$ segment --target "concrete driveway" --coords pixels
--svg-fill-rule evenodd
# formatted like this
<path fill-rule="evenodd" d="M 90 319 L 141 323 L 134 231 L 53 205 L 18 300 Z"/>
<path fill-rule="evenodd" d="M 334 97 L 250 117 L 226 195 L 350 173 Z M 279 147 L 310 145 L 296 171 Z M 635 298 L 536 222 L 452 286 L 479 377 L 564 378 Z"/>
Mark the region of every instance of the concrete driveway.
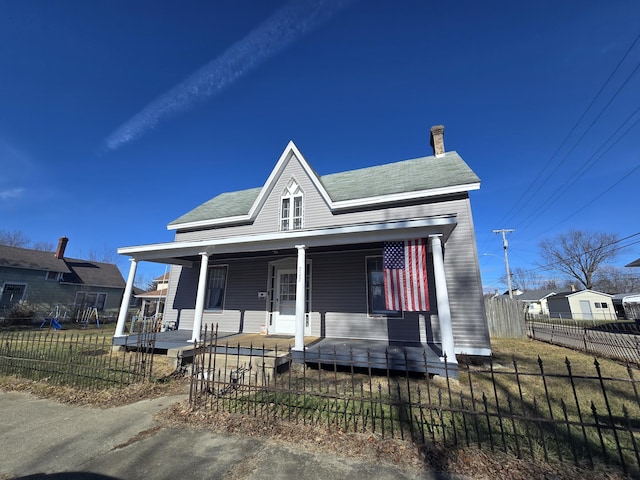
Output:
<path fill-rule="evenodd" d="M 427 473 L 420 475 L 409 475 L 394 468 L 332 455 L 310 453 L 260 440 L 216 434 L 191 428 L 163 428 L 153 420 L 154 414 L 185 397 L 170 397 L 141 401 L 130 405 L 108 409 L 100 409 L 67 405 L 21 393 L 0 391 L 0 479 L 131 479 L 297 479 L 324 480 L 353 478 L 380 479 L 441 479 L 452 478 L 445 474 Z"/>

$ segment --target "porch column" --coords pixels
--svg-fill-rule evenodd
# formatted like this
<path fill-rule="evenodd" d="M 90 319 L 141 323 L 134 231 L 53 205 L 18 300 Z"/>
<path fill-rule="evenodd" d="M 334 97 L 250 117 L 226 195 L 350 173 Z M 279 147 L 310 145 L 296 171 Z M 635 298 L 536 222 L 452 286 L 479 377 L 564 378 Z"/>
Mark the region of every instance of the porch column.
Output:
<path fill-rule="evenodd" d="M 304 334 L 306 295 L 306 267 L 305 252 L 306 246 L 302 245 L 295 245 L 298 251 L 297 262 L 296 304 L 295 325 L 295 339 L 294 350 L 299 351 L 304 350 Z"/>
<path fill-rule="evenodd" d="M 201 262 L 195 308 L 193 330 L 191 342 L 199 341 L 202 325 L 202 320 L 204 309 L 204 305 L 206 294 L 206 285 L 208 266 L 209 256 L 209 252 L 200 252 L 201 258 Z"/>
<path fill-rule="evenodd" d="M 131 263 L 126 285 L 122 300 L 121 305 L 114 335 L 114 337 L 120 337 L 124 336 L 124 329 L 132 292 L 137 266 L 137 262 L 135 258 L 130 258 Z"/>
<path fill-rule="evenodd" d="M 429 237 L 431 245 L 434 267 L 434 274 L 436 293 L 437 308 L 441 334 L 442 349 L 447 358 L 447 361 L 451 363 L 458 363 L 456 358 L 449 301 L 448 291 L 445 274 L 441 240 L 439 235 Z"/>

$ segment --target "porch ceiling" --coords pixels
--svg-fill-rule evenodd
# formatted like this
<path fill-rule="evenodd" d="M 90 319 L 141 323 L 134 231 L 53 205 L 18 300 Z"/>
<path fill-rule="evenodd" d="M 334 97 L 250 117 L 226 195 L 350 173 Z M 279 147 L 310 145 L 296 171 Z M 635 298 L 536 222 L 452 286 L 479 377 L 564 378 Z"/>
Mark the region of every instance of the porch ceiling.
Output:
<path fill-rule="evenodd" d="M 184 241 L 119 248 L 117 253 L 133 257 L 139 261 L 147 261 L 168 264 L 178 264 L 188 266 L 199 260 L 199 255 L 203 252 L 219 255 L 250 253 L 255 254 L 292 249 L 297 245 L 304 245 L 309 248 L 348 245 L 368 244 L 378 242 L 427 237 L 433 235 L 441 235 L 444 244 L 457 223 L 456 214 L 431 217 L 325 228 L 270 233 L 195 241 Z"/>

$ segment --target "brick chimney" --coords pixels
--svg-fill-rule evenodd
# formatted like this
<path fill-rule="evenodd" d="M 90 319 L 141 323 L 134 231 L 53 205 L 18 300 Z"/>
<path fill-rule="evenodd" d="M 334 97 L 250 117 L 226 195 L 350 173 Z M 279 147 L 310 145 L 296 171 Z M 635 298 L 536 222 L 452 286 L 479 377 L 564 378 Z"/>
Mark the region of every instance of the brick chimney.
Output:
<path fill-rule="evenodd" d="M 55 253 L 55 257 L 58 259 L 62 259 L 64 256 L 65 250 L 68 242 L 68 238 L 66 237 L 60 237 L 59 240 L 57 248 Z"/>
<path fill-rule="evenodd" d="M 433 154 L 436 156 L 445 155 L 444 140 L 444 125 L 437 125 L 432 127 L 431 128 L 431 133 L 430 144 L 433 149 Z"/>

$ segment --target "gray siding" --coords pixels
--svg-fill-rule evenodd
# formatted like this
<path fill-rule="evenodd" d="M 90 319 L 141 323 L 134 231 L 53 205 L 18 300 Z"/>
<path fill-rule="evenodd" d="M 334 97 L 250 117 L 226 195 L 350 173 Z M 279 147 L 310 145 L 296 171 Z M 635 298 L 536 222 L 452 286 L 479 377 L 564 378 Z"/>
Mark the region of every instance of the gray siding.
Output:
<path fill-rule="evenodd" d="M 418 205 L 399 205 L 345 213 L 333 214 L 298 161 L 294 157 L 287 165 L 253 224 L 176 233 L 176 241 L 208 240 L 253 234 L 277 232 L 279 228 L 279 212 L 281 195 L 290 179 L 294 177 L 304 192 L 304 228 L 309 229 L 456 214 L 457 223 L 444 247 L 445 273 L 449 292 L 454 338 L 458 352 L 491 348 L 482 295 L 482 288 L 470 204 L 468 196 L 439 197 Z M 424 336 L 430 341 L 439 341 L 440 335 L 433 286 L 431 290 L 431 312 L 427 312 L 421 327 L 418 314 L 405 313 L 405 319 L 389 319 L 367 316 L 365 252 L 336 253 L 313 256 L 313 252 L 309 252 L 307 257 L 313 260 L 311 334 L 332 337 L 382 339 L 417 341 Z M 221 329 L 232 331 L 259 331 L 266 318 L 266 307 L 263 300 L 257 301 L 257 291 L 266 289 L 268 259 L 229 262 L 229 281 L 225 312 L 220 314 L 205 313 L 204 323 L 219 323 Z M 169 292 L 166 317 L 171 320 L 179 320 L 181 328 L 191 328 L 199 268 L 197 264 L 190 268 L 173 267 Z M 211 264 L 225 261 L 212 257 Z M 296 242 L 292 239 L 292 252 Z"/>
<path fill-rule="evenodd" d="M 367 315 L 366 256 L 378 256 L 382 254 L 381 248 L 371 250 L 315 254 L 309 253 L 308 258 L 311 262 L 311 323 L 309 335 L 339 338 L 356 338 L 414 342 L 422 339 L 438 342 L 440 337 L 437 321 L 437 313 L 431 255 L 429 255 L 430 298 L 431 310 L 422 322 L 419 313 L 405 311 L 404 318 L 391 318 Z M 219 329 L 226 332 L 259 332 L 267 320 L 268 301 L 258 299 L 257 292 L 268 290 L 269 262 L 279 257 L 234 260 L 211 257 L 210 265 L 225 264 L 229 266 L 224 313 L 205 312 L 203 322 L 208 325 L 217 324 Z M 486 329 L 475 326 L 483 318 L 484 310 L 465 298 L 456 298 L 461 290 L 468 296 L 468 289 L 475 288 L 470 280 L 474 277 L 474 264 L 464 260 L 470 254 L 454 242 L 448 245 L 445 260 L 451 299 L 451 308 L 457 349 L 480 348 L 489 348 Z M 180 320 L 180 328 L 192 329 L 199 265 L 189 268 L 173 267 L 168 298 L 167 320 Z M 179 287 L 173 288 L 177 278 L 180 282 Z"/>
<path fill-rule="evenodd" d="M 229 332 L 260 332 L 260 327 L 266 323 L 266 300 L 258 298 L 258 292 L 267 290 L 268 259 L 252 259 L 230 260 L 211 256 L 209 265 L 228 265 L 227 287 L 225 297 L 223 312 L 205 311 L 203 317 L 203 325 L 213 326 L 217 324 L 220 331 Z M 167 309 L 164 318 L 169 321 L 178 321 L 180 329 L 192 329 L 193 325 L 197 286 L 200 265 L 196 264 L 191 268 L 176 266 L 172 267 L 169 287 L 167 295 Z"/>

